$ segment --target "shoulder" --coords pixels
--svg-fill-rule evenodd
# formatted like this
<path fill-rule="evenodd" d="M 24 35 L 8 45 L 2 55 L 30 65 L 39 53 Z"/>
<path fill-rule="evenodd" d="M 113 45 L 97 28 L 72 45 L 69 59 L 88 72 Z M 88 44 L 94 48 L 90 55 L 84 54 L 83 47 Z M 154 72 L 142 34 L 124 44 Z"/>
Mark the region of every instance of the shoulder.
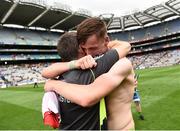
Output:
<path fill-rule="evenodd" d="M 110 70 L 110 72 L 121 73 L 126 73 L 131 72 L 133 68 L 132 65 L 131 61 L 126 58 L 121 58 L 123 59 L 118 60 L 112 67 Z"/>
<path fill-rule="evenodd" d="M 79 69 L 74 69 L 76 70 L 73 70 L 63 73 L 63 77 L 67 82 L 72 83 L 86 84 L 90 82 L 88 81 L 91 81 L 93 77 L 92 73 L 91 73 L 90 69 L 83 70 Z"/>
<path fill-rule="evenodd" d="M 100 68 L 104 67 L 108 67 L 108 71 L 110 68 L 111 67 L 112 67 L 114 63 L 115 63 L 119 60 L 119 56 L 116 50 L 115 49 L 111 49 L 107 51 L 107 52 L 100 56 L 96 58 L 95 59 L 97 63 L 97 67 L 102 67 Z"/>
<path fill-rule="evenodd" d="M 104 57 L 109 57 L 112 56 L 110 57 L 114 56 L 118 57 L 119 56 L 117 50 L 115 49 L 109 49 L 106 53 L 105 51 Z"/>
<path fill-rule="evenodd" d="M 118 53 L 115 49 L 111 49 L 109 50 L 103 54 L 93 59 L 97 60 L 96 61 L 96 62 L 101 61 L 105 59 L 110 58 L 119 59 L 118 54 Z"/>
<path fill-rule="evenodd" d="M 120 66 L 122 68 L 132 68 L 132 64 L 130 60 L 125 57 L 123 58 L 118 60 L 115 64 L 115 66 Z"/>

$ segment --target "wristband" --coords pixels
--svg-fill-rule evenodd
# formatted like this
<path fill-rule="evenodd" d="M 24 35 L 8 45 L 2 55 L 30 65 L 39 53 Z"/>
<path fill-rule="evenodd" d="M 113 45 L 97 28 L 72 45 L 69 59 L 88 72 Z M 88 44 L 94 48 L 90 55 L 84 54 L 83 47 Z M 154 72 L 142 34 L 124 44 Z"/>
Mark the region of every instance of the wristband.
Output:
<path fill-rule="evenodd" d="M 75 69 L 76 68 L 75 64 L 75 60 L 71 61 L 68 63 L 68 65 L 70 70 Z"/>

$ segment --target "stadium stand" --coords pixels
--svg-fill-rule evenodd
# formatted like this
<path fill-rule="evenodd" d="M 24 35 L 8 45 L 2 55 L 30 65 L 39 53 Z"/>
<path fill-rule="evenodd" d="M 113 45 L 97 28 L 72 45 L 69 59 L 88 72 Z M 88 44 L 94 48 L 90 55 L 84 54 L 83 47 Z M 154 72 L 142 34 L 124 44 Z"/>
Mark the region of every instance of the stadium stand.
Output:
<path fill-rule="evenodd" d="M 142 69 L 155 67 L 159 67 L 170 66 L 180 64 L 180 49 L 176 50 L 173 50 L 163 51 L 156 53 L 152 53 L 146 54 L 135 56 L 129 57 L 129 58 L 132 62 L 135 69 Z"/>
<path fill-rule="evenodd" d="M 180 19 L 178 18 L 167 22 L 161 23 L 151 26 L 147 27 L 134 30 L 129 31 L 125 31 L 121 32 L 111 33 L 109 34 L 112 39 L 116 39 L 128 41 L 139 41 L 157 37 L 167 35 L 172 33 L 176 33 L 180 31 Z"/>
<path fill-rule="evenodd" d="M 2 27 L 4 28 L 0 29 L 0 33 L 1 43 L 7 44 L 11 44 L 26 45 L 56 45 L 58 39 L 61 34 L 62 33 L 56 33 L 44 31 L 37 31 L 21 29 L 8 28 Z"/>
<path fill-rule="evenodd" d="M 46 81 L 45 80 L 41 75 L 41 73 L 40 73 L 44 67 L 48 66 L 48 64 L 22 64 L 20 65 L 9 65 L 8 67 L 6 66 L 1 66 L 1 75 L 0 86 L 7 86 L 5 87 L 12 86 L 17 86 L 27 84 L 32 84 L 34 79 L 37 79 L 39 83 L 42 82 Z"/>
<path fill-rule="evenodd" d="M 76 12 L 73 12 L 70 7 L 70 6 L 59 3 L 54 3 L 54 6 L 47 5 L 45 1 L 41 0 L 0 0 L 0 24 L 0 58 L 1 72 L 0 87 L 14 85 L 18 85 L 32 83 L 33 79 L 37 78 L 39 82 L 44 81 L 44 80 L 39 73 L 46 63 L 47 62 L 49 63 L 61 60 L 57 53 L 56 48 L 57 41 L 60 36 L 63 32 L 75 27 L 79 23 L 83 20 L 89 17 L 90 13 L 86 10 L 82 9 Z M 7 24 L 12 24 L 24 26 L 24 28 L 10 27 L 3 26 Z M 43 31 L 36 29 L 36 27 L 44 28 Z M 57 31 L 53 32 L 52 29 L 58 30 L 62 30 L 61 32 Z M 35 27 L 34 29 L 30 29 L 29 27 Z M 41 64 L 34 64 L 39 63 Z"/>
<path fill-rule="evenodd" d="M 110 34 L 111 38 L 111 39 L 115 39 L 129 41 L 132 45 L 132 50 L 129 57 L 131 60 L 133 64 L 135 69 L 140 69 L 156 67 L 169 66 L 179 64 L 180 58 L 180 18 L 178 18 L 167 22 L 161 23 L 155 25 L 140 29 L 133 30 L 129 31 L 112 33 Z"/>
<path fill-rule="evenodd" d="M 50 63 L 60 61 L 60 57 L 57 55 L 56 46 L 58 39 L 64 32 L 68 31 L 75 30 L 78 24 L 85 19 L 92 16 L 88 10 L 80 9 L 78 11 L 74 11 L 67 5 L 56 3 L 52 6 L 47 5 L 45 1 L 37 0 L 1 0 L 0 3 L 0 64 L 0 87 L 13 86 L 32 83 L 34 79 L 38 79 L 39 82 L 43 82 L 45 79 L 40 76 L 40 71 Z M 128 57 L 132 62 L 135 69 L 140 69 L 167 66 L 178 64 L 180 64 L 180 2 L 177 0 L 170 0 L 166 2 L 156 6 L 151 7 L 143 11 L 124 16 L 116 17 L 112 14 L 103 14 L 98 17 L 102 18 L 107 24 L 108 31 L 114 31 L 109 33 L 111 40 L 116 40 L 114 39 L 129 41 L 132 46 L 132 50 L 128 56 Z M 23 26 L 23 28 L 11 27 L 5 25 L 12 24 Z"/>

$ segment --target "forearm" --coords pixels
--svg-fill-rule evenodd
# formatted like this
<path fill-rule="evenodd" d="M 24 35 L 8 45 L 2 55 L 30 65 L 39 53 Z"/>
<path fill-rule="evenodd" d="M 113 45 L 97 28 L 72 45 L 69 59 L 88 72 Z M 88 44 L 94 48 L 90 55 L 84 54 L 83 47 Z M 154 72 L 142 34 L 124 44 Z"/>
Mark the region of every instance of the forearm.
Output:
<path fill-rule="evenodd" d="M 69 68 L 68 63 L 70 62 L 58 62 L 60 63 L 55 63 L 46 68 L 43 69 L 42 73 L 41 73 L 43 77 L 48 78 L 54 78 L 65 72 L 69 70 Z"/>
<path fill-rule="evenodd" d="M 115 82 L 109 82 L 107 81 L 111 80 L 111 76 L 110 76 L 106 74 L 102 75 L 93 82 L 92 84 L 88 85 L 82 85 L 72 84 L 60 81 L 52 80 L 51 81 L 51 85 L 50 85 L 52 90 L 68 99 L 69 100 L 77 104 L 85 107 L 93 105 L 100 101 L 101 97 L 102 98 L 111 92 L 119 83 Z M 103 80 L 103 84 L 102 82 Z"/>
<path fill-rule="evenodd" d="M 75 60 L 68 62 L 61 62 L 53 64 L 48 67 L 44 69 L 43 69 L 42 73 L 41 73 L 43 77 L 48 78 L 53 78 L 58 76 L 67 71 L 74 69 L 86 69 L 91 68 L 96 66 L 97 64 L 93 58 L 92 56 L 88 55 L 86 56 L 85 56 L 77 60 Z"/>
<path fill-rule="evenodd" d="M 90 88 L 85 88 L 89 85 L 80 85 L 68 83 L 62 81 L 52 80 L 50 82 L 51 90 L 52 90 L 61 95 L 72 102 L 76 103 L 76 104 L 86 107 L 87 105 L 88 107 L 86 99 L 87 100 L 89 99 L 88 95 L 89 97 Z"/>

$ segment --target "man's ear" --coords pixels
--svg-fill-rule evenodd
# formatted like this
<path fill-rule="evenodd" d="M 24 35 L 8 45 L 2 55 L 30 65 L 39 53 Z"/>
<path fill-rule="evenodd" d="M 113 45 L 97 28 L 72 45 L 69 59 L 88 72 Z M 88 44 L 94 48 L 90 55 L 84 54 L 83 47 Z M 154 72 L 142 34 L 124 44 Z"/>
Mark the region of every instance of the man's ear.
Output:
<path fill-rule="evenodd" d="M 82 45 L 79 45 L 79 48 L 82 52 L 83 50 L 83 52 L 86 56 L 86 53 L 84 49 L 83 47 L 82 49 Z"/>
<path fill-rule="evenodd" d="M 107 34 L 105 37 L 105 43 L 107 46 L 110 41 L 109 36 Z"/>

